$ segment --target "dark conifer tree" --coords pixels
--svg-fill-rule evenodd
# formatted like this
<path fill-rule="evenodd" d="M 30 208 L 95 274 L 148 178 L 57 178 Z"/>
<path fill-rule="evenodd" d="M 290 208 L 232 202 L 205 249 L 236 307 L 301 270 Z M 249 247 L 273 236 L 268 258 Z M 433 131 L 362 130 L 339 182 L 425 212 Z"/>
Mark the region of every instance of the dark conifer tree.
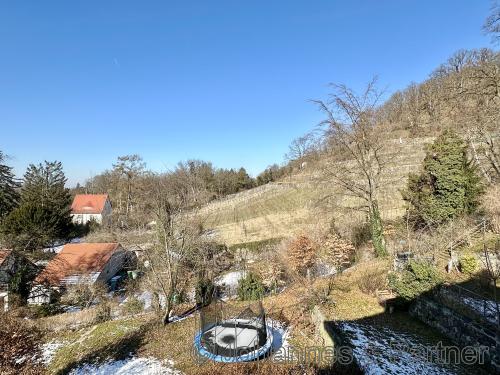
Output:
<path fill-rule="evenodd" d="M 65 188 L 66 179 L 60 162 L 49 162 L 45 161 L 44 164 L 30 165 L 25 173 L 23 186 L 21 190 L 21 204 L 5 218 L 2 228 L 3 233 L 9 245 L 22 250 L 34 250 L 57 240 L 67 238 L 71 229 L 70 207 L 71 199 L 69 189 Z"/>
<path fill-rule="evenodd" d="M 431 226 L 443 223 L 461 214 L 469 214 L 474 212 L 479 204 L 478 199 L 482 191 L 482 185 L 475 166 L 467 159 L 467 145 L 457 134 L 447 131 L 437 138 L 433 144 L 428 147 L 421 174 L 410 174 L 407 187 L 403 194 L 403 198 L 410 203 L 410 213 L 414 220 L 421 226 Z"/>
<path fill-rule="evenodd" d="M 0 150 L 0 221 L 8 214 L 18 205 L 19 201 L 19 196 L 18 189 L 20 185 L 16 180 L 12 171 L 12 167 L 4 164 L 5 160 L 5 156 Z"/>

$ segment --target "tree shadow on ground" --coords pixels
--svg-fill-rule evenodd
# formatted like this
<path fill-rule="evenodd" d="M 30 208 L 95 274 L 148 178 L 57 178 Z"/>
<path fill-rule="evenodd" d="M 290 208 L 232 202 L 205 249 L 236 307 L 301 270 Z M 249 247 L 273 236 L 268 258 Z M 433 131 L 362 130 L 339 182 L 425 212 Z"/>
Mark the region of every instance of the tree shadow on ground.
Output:
<path fill-rule="evenodd" d="M 60 375 L 67 374 L 72 370 L 84 364 L 102 363 L 108 360 L 123 360 L 133 355 L 143 344 L 147 333 L 153 325 L 153 323 L 149 323 L 142 326 L 138 329 L 130 333 L 125 335 L 118 340 L 110 344 L 103 347 L 96 348 L 96 351 L 91 352 L 81 357 L 78 357 L 67 363 L 63 368 L 58 370 L 55 374 Z"/>

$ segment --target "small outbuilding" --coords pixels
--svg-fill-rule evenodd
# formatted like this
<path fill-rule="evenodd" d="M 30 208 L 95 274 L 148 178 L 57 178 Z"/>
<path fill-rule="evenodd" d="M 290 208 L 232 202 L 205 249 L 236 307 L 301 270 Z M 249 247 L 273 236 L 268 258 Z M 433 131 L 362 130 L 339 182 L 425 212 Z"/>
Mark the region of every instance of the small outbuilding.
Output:
<path fill-rule="evenodd" d="M 31 304 L 42 304 L 52 302 L 54 295 L 62 293 L 68 286 L 83 283 L 93 284 L 96 283 L 109 284 L 113 277 L 122 271 L 127 269 L 129 265 L 133 263 L 135 256 L 133 252 L 126 251 L 119 243 L 72 243 L 64 245 L 63 249 L 50 261 L 42 272 L 35 278 L 28 302 Z"/>
<path fill-rule="evenodd" d="M 71 213 L 72 221 L 77 224 L 85 224 L 90 221 L 94 221 L 99 224 L 108 224 L 111 217 L 112 207 L 109 198 L 107 194 L 77 194 L 74 198 L 71 208 Z"/>

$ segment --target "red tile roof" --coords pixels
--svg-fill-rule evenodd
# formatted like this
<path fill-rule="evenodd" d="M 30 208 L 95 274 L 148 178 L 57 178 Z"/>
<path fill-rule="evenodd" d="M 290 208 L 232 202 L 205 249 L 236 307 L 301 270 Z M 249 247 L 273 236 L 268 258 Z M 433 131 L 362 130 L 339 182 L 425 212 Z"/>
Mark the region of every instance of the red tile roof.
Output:
<path fill-rule="evenodd" d="M 35 282 L 40 283 L 59 284 L 63 278 L 74 275 L 86 275 L 92 273 L 100 273 L 112 255 L 120 246 L 118 243 L 75 243 L 73 244 L 66 244 L 61 251 L 51 260 L 43 271 L 36 277 Z"/>
<path fill-rule="evenodd" d="M 5 260 L 10 254 L 12 251 L 13 250 L 1 249 L 0 250 L 0 265 L 2 265 L 2 264 Z"/>
<path fill-rule="evenodd" d="M 105 206 L 105 203 L 108 198 L 108 194 L 77 194 L 74 198 L 71 208 L 71 213 L 76 214 L 101 214 Z"/>

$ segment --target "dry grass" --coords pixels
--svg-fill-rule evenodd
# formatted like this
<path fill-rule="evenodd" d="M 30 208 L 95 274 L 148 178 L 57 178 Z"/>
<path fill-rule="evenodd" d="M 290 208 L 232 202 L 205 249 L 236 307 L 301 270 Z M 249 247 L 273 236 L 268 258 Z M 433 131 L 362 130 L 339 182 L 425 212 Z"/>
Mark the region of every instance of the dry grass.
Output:
<path fill-rule="evenodd" d="M 43 374 L 44 370 L 40 364 L 35 361 L 40 358 L 39 342 L 40 344 L 42 337 L 41 331 L 29 321 L 17 318 L 5 313 L 0 313 L 0 374 Z"/>
<path fill-rule="evenodd" d="M 319 183 L 322 166 L 320 162 L 310 170 L 303 171 L 279 183 L 273 183 L 234 195 L 211 203 L 200 210 L 205 226 L 217 230 L 221 240 L 229 245 L 273 238 L 297 235 L 300 231 L 319 224 L 327 225 L 334 217 L 338 225 L 348 228 L 354 216 L 361 221 L 363 215 L 356 215 L 346 208 L 356 205 L 356 201 L 339 196 L 334 183 Z M 424 156 L 424 144 L 432 141 L 432 138 L 419 138 L 415 139 L 388 140 L 387 153 L 399 153 L 383 177 L 384 187 L 379 196 L 379 204 L 383 218 L 387 220 L 402 216 L 405 211 L 399 190 L 405 185 L 408 174 L 418 168 Z M 330 201 L 324 198 L 331 197 Z"/>
<path fill-rule="evenodd" d="M 47 317 L 38 319 L 38 325 L 44 330 L 56 332 L 74 328 L 92 325 L 96 319 L 96 313 L 95 308 L 91 308 L 76 312 L 65 313 Z"/>
<path fill-rule="evenodd" d="M 354 320 L 361 319 L 380 314 L 384 312 L 384 308 L 379 304 L 378 299 L 373 295 L 376 289 L 380 289 L 385 287 L 386 279 L 387 274 L 390 268 L 390 261 L 386 260 L 375 260 L 370 262 L 360 263 L 347 270 L 335 280 L 334 287 L 331 294 L 335 304 L 331 306 L 325 306 L 323 309 L 328 317 L 334 320 Z M 366 286 L 371 277 L 374 277 L 379 280 L 373 283 L 377 285 L 377 288 Z"/>
<path fill-rule="evenodd" d="M 143 335 L 146 332 L 151 321 L 149 316 L 142 316 L 137 318 L 132 318 L 110 321 L 94 325 L 92 327 L 73 332 L 71 331 L 61 332 L 47 336 L 48 341 L 53 339 L 64 342 L 64 345 L 56 351 L 55 355 L 48 369 L 48 373 L 57 374 L 67 373 L 73 368 L 83 363 L 96 362 L 102 362 L 108 359 L 113 358 L 120 359 L 126 357 L 132 352 L 142 345 Z"/>

